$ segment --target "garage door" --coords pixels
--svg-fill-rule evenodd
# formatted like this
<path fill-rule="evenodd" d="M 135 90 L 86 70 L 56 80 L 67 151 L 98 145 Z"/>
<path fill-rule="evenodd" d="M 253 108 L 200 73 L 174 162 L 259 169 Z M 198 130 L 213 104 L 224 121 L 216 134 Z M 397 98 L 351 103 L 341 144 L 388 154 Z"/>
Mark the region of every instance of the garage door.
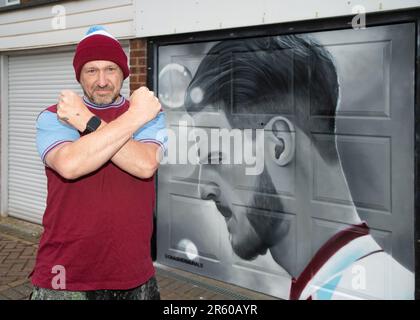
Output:
<path fill-rule="evenodd" d="M 70 89 L 82 94 L 80 87 L 75 78 L 72 63 L 74 51 L 70 50 L 66 52 L 9 56 L 9 103 L 8 126 L 8 214 L 13 217 L 20 218 L 32 222 L 41 223 L 46 201 L 46 179 L 43 165 L 37 152 L 35 141 L 35 124 L 38 114 L 47 107 L 54 104 L 60 91 L 64 89 Z M 129 95 L 128 81 L 125 81 L 122 93 L 125 97 Z M 128 48 L 124 49 L 128 53 Z"/>
<path fill-rule="evenodd" d="M 313 280 L 310 288 L 322 288 L 325 299 L 335 294 L 355 298 L 400 298 L 397 288 L 403 282 L 403 296 L 412 298 L 414 294 L 414 183 L 414 111 L 415 27 L 414 23 L 373 27 L 360 31 L 349 29 L 294 35 L 286 35 L 158 46 L 159 67 L 156 74 L 158 94 L 165 108 L 170 135 L 167 164 L 160 167 L 158 178 L 157 229 L 157 258 L 160 263 L 204 275 L 283 298 L 289 298 L 293 277 L 312 279 L 317 267 L 330 268 L 332 283 Z M 356 257 L 326 258 L 326 252 L 337 252 L 339 247 L 334 236 L 342 238 L 356 221 L 366 221 L 372 236 L 391 262 L 380 262 L 375 256 L 375 272 L 368 275 L 366 266 L 346 267 Z M 246 171 L 258 167 L 247 155 L 245 149 L 251 139 L 244 130 L 264 128 L 266 137 L 265 151 L 258 152 L 258 159 L 264 160 L 265 171 L 254 177 Z M 359 272 L 363 275 L 351 282 L 338 284 L 345 265 L 350 279 Z M 399 263 L 410 271 L 404 273 L 410 281 L 404 282 L 396 270 Z M 359 236 L 364 229 L 359 227 L 351 236 Z M 248 150 L 261 150 L 262 142 L 256 147 L 250 146 Z M 359 254 L 368 248 L 363 245 L 358 245 Z M 275 119 L 280 126 L 270 125 Z"/>

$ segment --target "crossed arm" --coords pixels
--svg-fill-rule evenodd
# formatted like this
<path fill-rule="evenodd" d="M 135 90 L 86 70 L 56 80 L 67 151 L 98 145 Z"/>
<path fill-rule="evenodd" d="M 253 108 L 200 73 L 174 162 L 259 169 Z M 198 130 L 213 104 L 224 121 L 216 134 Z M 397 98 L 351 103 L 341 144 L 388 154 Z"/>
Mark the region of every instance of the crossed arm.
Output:
<path fill-rule="evenodd" d="M 152 177 L 158 167 L 158 154 L 160 151 L 160 146 L 152 143 L 144 143 L 132 140 L 132 134 L 136 131 L 126 127 L 122 126 L 124 114 L 119 118 L 107 124 L 103 123 L 97 131 L 84 136 L 73 142 L 66 142 L 58 146 L 49 152 L 45 158 L 46 164 L 57 172 L 63 177 L 67 179 L 76 179 L 92 172 L 100 168 L 105 163 L 110 160 L 121 169 L 139 178 L 147 178 Z"/>
<path fill-rule="evenodd" d="M 144 143 L 136 141 L 132 139 L 134 132 L 155 117 L 160 107 L 159 103 L 146 97 L 146 101 L 143 101 L 147 110 L 131 107 L 126 112 L 116 119 L 108 123 L 102 121 L 101 125 L 96 131 L 84 136 L 73 142 L 66 142 L 61 144 L 53 149 L 46 155 L 45 160 L 46 164 L 66 179 L 76 179 L 92 172 L 98 169 L 108 161 L 110 160 L 121 169 L 139 178 L 149 178 L 154 174 L 159 165 L 159 158 L 161 150 L 160 146 L 153 143 Z M 67 122 L 79 130 L 83 131 L 87 121 L 93 114 L 83 106 L 79 105 L 79 109 L 73 108 L 80 117 L 79 121 L 73 120 L 65 105 L 57 113 L 59 117 L 64 113 L 66 113 Z"/>

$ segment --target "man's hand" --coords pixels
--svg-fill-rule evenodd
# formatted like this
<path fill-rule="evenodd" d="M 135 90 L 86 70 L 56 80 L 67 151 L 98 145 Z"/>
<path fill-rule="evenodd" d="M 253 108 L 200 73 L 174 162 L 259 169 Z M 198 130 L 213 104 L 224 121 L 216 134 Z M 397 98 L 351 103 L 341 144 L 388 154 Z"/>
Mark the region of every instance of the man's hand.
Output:
<path fill-rule="evenodd" d="M 149 91 L 148 87 L 140 87 L 139 89 L 135 90 L 132 94 L 130 98 L 130 106 L 127 112 L 131 114 L 133 120 L 138 121 L 138 125 L 141 126 L 155 118 L 161 109 L 161 105 L 158 99 L 154 95 L 153 91 Z"/>
<path fill-rule="evenodd" d="M 64 90 L 60 92 L 59 101 L 57 107 L 57 113 L 58 119 L 65 122 L 69 124 L 75 128 L 79 131 L 82 132 L 86 129 L 86 125 L 89 120 L 94 114 L 88 110 L 83 101 L 83 99 L 74 92 L 70 90 Z"/>

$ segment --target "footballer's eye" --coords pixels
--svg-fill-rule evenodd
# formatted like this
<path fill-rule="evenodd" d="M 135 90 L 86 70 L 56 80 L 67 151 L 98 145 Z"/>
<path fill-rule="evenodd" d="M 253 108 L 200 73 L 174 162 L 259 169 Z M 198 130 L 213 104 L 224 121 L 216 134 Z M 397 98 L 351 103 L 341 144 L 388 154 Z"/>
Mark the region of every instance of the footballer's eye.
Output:
<path fill-rule="evenodd" d="M 208 164 L 221 164 L 224 158 L 223 153 L 221 152 L 213 152 L 209 153 L 207 158 Z"/>

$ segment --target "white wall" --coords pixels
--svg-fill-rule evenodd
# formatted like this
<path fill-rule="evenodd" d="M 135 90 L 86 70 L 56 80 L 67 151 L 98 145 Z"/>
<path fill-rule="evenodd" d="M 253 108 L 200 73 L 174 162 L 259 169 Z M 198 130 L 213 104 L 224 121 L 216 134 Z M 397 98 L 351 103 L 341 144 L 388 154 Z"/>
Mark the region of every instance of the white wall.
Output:
<path fill-rule="evenodd" d="M 420 6 L 420 0 L 360 0 L 354 1 L 342 0 L 163 0 L 85 0 L 81 1 L 65 1 L 42 6 L 4 12 L 0 12 L 0 51 L 4 51 L 74 44 L 80 40 L 89 26 L 97 24 L 103 25 L 118 38 L 122 39 L 221 29 L 277 23 L 335 16 L 351 15 L 356 6 L 363 6 L 367 12 L 385 11 Z M 65 10 L 65 29 L 59 29 L 57 22 L 64 22 L 63 18 L 59 16 L 59 12 L 53 9 Z"/>
<path fill-rule="evenodd" d="M 359 0 L 355 1 L 343 0 L 178 0 L 174 1 L 168 0 L 134 0 L 136 11 L 136 36 L 141 37 L 220 29 L 303 20 L 336 16 L 351 15 L 354 7 L 361 4 L 368 12 L 383 11 L 420 6 L 420 0 Z"/>
<path fill-rule="evenodd" d="M 134 9 L 133 0 L 123 0 L 119 1 L 111 0 L 86 0 L 82 1 L 65 1 L 42 6 L 10 11 L 11 12 L 0 12 L 0 51 L 46 47 L 73 44 L 79 42 L 90 25 L 100 24 L 106 27 L 109 32 L 118 38 L 122 39 L 127 38 L 133 38 L 135 34 L 134 21 Z M 65 24 L 59 24 L 64 21 L 60 14 L 65 12 Z M 57 29 L 62 26 L 66 28 L 63 29 Z"/>

